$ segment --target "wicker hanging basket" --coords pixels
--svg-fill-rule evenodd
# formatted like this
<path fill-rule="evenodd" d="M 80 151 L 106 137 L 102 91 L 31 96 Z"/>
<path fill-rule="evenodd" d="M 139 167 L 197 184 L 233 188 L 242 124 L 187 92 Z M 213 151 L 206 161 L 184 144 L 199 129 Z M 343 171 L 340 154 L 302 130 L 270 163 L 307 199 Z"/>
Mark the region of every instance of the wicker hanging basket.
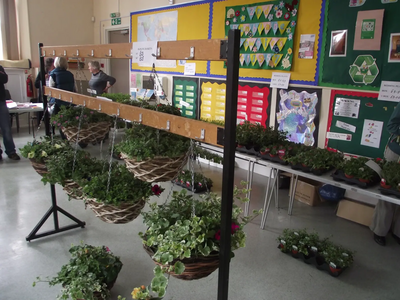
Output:
<path fill-rule="evenodd" d="M 219 267 L 219 253 L 215 253 L 206 257 L 202 256 L 197 257 L 193 258 L 184 258 L 183 260 L 179 260 L 185 265 L 185 269 L 183 273 L 179 275 L 173 272 L 168 272 L 170 275 L 178 279 L 189 281 L 190 280 L 194 280 L 203 278 L 209 276 L 213 272 Z M 144 249 L 157 265 L 164 266 L 153 259 L 155 253 L 152 248 L 148 247 L 147 245 L 143 245 Z M 177 260 L 173 260 L 170 265 L 174 265 Z"/>
<path fill-rule="evenodd" d="M 83 192 L 81 187 L 75 182 L 71 180 L 67 180 L 64 182 L 63 189 L 69 197 L 78 200 L 83 200 Z"/>
<path fill-rule="evenodd" d="M 98 217 L 103 221 L 107 223 L 114 224 L 124 224 L 132 221 L 137 218 L 141 211 L 145 205 L 146 201 L 142 199 L 137 202 L 133 204 L 129 203 L 125 203 L 118 206 L 97 202 L 96 199 L 84 197 L 86 207 L 89 207 L 95 214 Z"/>
<path fill-rule="evenodd" d="M 92 143 L 93 144 L 101 142 L 105 137 L 110 130 L 111 123 L 107 122 L 99 122 L 97 123 L 89 123 L 86 128 L 82 128 L 80 129 L 76 126 L 72 126 L 63 128 L 62 131 L 65 135 L 68 141 L 76 143 L 78 137 L 78 143 L 88 144 Z M 79 132 L 79 137 L 77 136 Z"/>
<path fill-rule="evenodd" d="M 31 158 L 32 159 L 28 159 L 31 161 L 32 166 L 37 173 L 42 176 L 45 174 L 49 173 L 48 172 L 47 168 L 44 162 L 39 161 Z"/>
<path fill-rule="evenodd" d="M 147 159 L 142 161 L 138 161 L 134 158 L 130 158 L 125 154 L 121 152 L 121 158 L 125 161 L 127 169 L 134 174 L 137 179 L 148 182 L 164 182 L 172 180 L 181 169 L 186 165 L 187 159 L 187 155 L 185 154 L 179 157 L 173 158 L 158 156 L 151 159 Z"/>

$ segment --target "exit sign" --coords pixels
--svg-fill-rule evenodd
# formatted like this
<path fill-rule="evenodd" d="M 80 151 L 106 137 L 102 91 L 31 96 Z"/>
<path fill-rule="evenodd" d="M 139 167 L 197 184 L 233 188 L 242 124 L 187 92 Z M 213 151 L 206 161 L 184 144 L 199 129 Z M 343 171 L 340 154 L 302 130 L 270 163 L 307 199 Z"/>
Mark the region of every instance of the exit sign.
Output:
<path fill-rule="evenodd" d="M 120 17 L 120 13 L 118 12 L 114 12 L 116 13 L 111 13 L 110 16 L 110 18 L 116 18 Z"/>
<path fill-rule="evenodd" d="M 111 21 L 111 25 L 120 25 L 121 23 L 121 18 L 113 18 Z"/>

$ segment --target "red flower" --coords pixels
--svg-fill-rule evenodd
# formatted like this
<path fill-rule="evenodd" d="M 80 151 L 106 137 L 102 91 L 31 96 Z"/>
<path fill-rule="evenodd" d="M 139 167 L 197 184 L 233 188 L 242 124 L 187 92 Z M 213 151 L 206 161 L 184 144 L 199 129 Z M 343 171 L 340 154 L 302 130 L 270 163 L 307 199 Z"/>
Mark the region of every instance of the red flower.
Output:
<path fill-rule="evenodd" d="M 238 9 L 235 13 L 236 17 L 240 16 L 240 11 Z"/>
<path fill-rule="evenodd" d="M 232 235 L 238 230 L 240 226 L 234 223 L 232 223 L 231 226 L 231 233 Z"/>
<path fill-rule="evenodd" d="M 289 13 L 285 13 L 284 18 L 286 20 L 288 20 L 290 18 L 290 14 Z"/>
<path fill-rule="evenodd" d="M 221 235 L 221 231 L 219 230 L 218 230 L 215 235 L 215 239 L 218 240 L 220 240 Z"/>
<path fill-rule="evenodd" d="M 159 187 L 161 186 L 155 185 L 153 186 L 152 187 L 152 191 L 154 194 L 155 195 L 160 195 L 162 193 L 162 189 Z"/>

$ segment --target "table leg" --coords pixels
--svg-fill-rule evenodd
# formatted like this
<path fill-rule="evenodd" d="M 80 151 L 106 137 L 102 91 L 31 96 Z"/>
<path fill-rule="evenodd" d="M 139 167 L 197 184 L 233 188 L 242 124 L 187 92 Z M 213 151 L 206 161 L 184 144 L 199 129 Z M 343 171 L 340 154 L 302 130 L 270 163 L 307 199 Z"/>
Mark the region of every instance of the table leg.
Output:
<path fill-rule="evenodd" d="M 30 117 L 30 112 L 28 112 L 28 133 L 30 134 L 31 127 L 30 125 L 31 115 Z"/>
<path fill-rule="evenodd" d="M 267 206 L 268 199 L 272 198 L 268 196 L 271 194 L 272 196 L 272 192 L 269 192 L 273 168 L 270 168 L 270 171 L 268 179 L 267 188 L 265 193 L 265 197 L 264 202 L 262 216 L 261 224 L 260 228 L 263 229 L 264 229 L 267 217 L 269 205 L 268 203 L 268 209 Z"/>
<path fill-rule="evenodd" d="M 276 178 L 275 195 L 275 207 L 278 208 L 279 208 L 279 197 L 278 193 L 279 189 L 279 170 L 276 170 L 275 175 L 278 178 Z"/>
<path fill-rule="evenodd" d="M 251 170 L 251 166 L 252 162 L 249 158 L 248 163 L 248 167 L 247 178 L 246 180 L 247 184 L 246 188 L 249 189 L 251 184 L 250 181 L 251 174 L 250 176 Z M 249 201 L 245 203 L 244 216 L 248 216 L 249 212 L 250 201 Z M 250 192 L 247 192 L 246 197 L 250 199 Z"/>
<path fill-rule="evenodd" d="M 292 187 L 290 199 L 288 211 L 289 216 L 290 215 L 292 215 L 293 204 L 294 202 L 295 197 L 295 193 L 297 186 L 298 179 L 298 175 L 293 175 L 292 173 L 292 179 L 294 179 L 294 181 Z"/>

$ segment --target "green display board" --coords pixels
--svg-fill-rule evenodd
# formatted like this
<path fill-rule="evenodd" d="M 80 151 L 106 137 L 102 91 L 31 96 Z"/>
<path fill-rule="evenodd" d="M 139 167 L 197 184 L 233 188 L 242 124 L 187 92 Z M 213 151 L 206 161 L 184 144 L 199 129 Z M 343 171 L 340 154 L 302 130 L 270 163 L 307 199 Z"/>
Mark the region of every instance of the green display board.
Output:
<path fill-rule="evenodd" d="M 396 44 L 398 40 L 395 34 L 400 35 L 400 24 L 399 20 L 400 6 L 400 2 L 389 2 L 384 4 L 379 0 L 373 0 L 363 1 L 361 6 L 358 1 L 344 0 L 326 0 L 325 20 L 323 38 L 323 44 L 321 52 L 319 84 L 325 86 L 344 88 L 371 90 L 378 90 L 382 81 L 400 81 L 400 42 L 398 49 Z M 382 33 L 379 50 L 363 50 L 354 50 L 355 40 L 355 36 L 359 37 L 362 42 L 366 42 L 373 41 L 376 37 L 379 42 L 379 28 L 377 19 L 373 18 L 360 18 L 360 31 L 356 33 L 356 24 L 358 13 L 364 13 L 367 11 L 378 10 L 384 9 L 382 28 Z M 332 33 L 341 30 L 347 30 L 347 46 L 345 50 L 345 55 L 339 56 L 330 56 L 332 50 L 335 46 L 335 42 L 331 43 Z"/>
<path fill-rule="evenodd" d="M 227 36 L 230 29 L 240 29 L 241 33 L 240 50 L 240 60 L 241 68 L 261 69 L 275 69 L 288 71 L 291 69 L 293 54 L 293 40 L 297 23 L 297 17 L 299 5 L 299 0 L 277 0 L 275 1 L 263 2 L 233 6 L 227 6 L 225 13 L 225 35 Z"/>
<path fill-rule="evenodd" d="M 390 135 L 386 128 L 386 125 L 398 102 L 390 102 L 377 100 L 378 94 L 374 93 L 349 92 L 332 90 L 330 115 L 328 121 L 328 132 L 332 133 L 347 134 L 351 136 L 351 140 L 341 140 L 327 139 L 326 147 L 350 154 L 374 158 L 383 158 L 385 148 Z M 347 109 L 341 109 L 341 113 L 338 113 L 337 101 L 347 101 Z M 359 109 L 352 109 L 353 100 L 359 100 Z M 380 135 L 378 132 L 374 132 L 375 128 L 382 128 L 379 142 L 373 138 Z M 342 115 L 348 113 L 348 117 Z"/>
<path fill-rule="evenodd" d="M 198 111 L 198 78 L 177 77 L 173 77 L 173 106 L 180 108 L 182 116 L 188 118 L 193 119 L 197 119 Z"/>

